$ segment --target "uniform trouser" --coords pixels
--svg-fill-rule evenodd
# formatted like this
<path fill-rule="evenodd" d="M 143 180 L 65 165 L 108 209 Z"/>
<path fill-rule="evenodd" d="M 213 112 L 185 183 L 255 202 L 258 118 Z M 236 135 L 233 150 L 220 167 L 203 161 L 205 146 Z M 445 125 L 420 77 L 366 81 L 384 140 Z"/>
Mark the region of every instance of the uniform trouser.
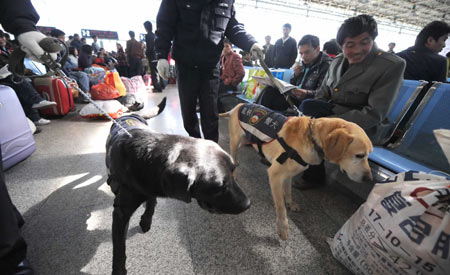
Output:
<path fill-rule="evenodd" d="M 301 102 L 299 109 L 304 115 L 309 116 L 316 118 L 330 116 L 334 114 L 332 110 L 333 104 L 324 101 L 313 99 L 306 99 Z M 308 169 L 303 172 L 302 178 L 309 182 L 315 182 L 319 183 L 325 181 L 325 169 L 323 161 L 320 165 L 311 165 Z"/>
<path fill-rule="evenodd" d="M 161 91 L 164 89 L 164 85 L 163 80 L 159 77 L 157 69 L 157 61 L 152 61 L 148 58 L 150 70 L 151 80 L 152 80 L 152 84 L 155 90 Z"/>
<path fill-rule="evenodd" d="M 19 231 L 19 225 L 23 224 L 23 220 L 20 214 L 12 203 L 6 187 L 1 156 L 1 147 L 0 149 L 0 268 L 1 274 L 12 274 L 20 262 L 25 259 L 27 246 Z"/>
<path fill-rule="evenodd" d="M 199 123 L 196 112 L 196 105 L 198 100 L 200 108 L 201 126 L 204 138 L 218 142 L 218 114 L 217 103 L 219 84 L 219 71 L 218 67 L 205 69 L 196 67 L 188 66 L 184 64 L 176 63 L 177 75 L 177 79 L 179 94 L 182 116 L 185 129 L 191 137 L 201 138 Z"/>

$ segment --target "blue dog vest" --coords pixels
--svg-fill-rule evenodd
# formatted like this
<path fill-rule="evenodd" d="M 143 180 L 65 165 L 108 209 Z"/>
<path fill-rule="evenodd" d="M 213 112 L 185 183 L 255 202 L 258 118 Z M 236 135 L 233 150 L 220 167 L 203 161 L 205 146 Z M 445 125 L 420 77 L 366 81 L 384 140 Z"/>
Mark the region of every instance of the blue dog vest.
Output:
<path fill-rule="evenodd" d="M 238 114 L 238 118 L 241 128 L 244 130 L 247 140 L 252 143 L 256 143 L 258 147 L 258 152 L 264 159 L 265 157 L 262 151 L 262 144 L 270 142 L 275 139 L 278 141 L 285 151 L 276 160 L 282 165 L 288 158 L 292 159 L 301 165 L 306 166 L 308 165 L 295 150 L 286 143 L 283 138 L 278 136 L 278 133 L 282 128 L 288 118 L 272 110 L 260 105 L 254 104 L 243 104 L 239 110 Z"/>
<path fill-rule="evenodd" d="M 145 119 L 140 116 L 132 114 L 124 116 L 123 116 L 117 119 L 116 118 L 116 122 L 129 132 L 134 129 L 140 129 L 147 128 L 147 123 Z M 110 132 L 108 139 L 108 144 L 109 144 L 125 133 L 120 127 L 113 123 L 111 127 Z"/>
<path fill-rule="evenodd" d="M 278 138 L 278 134 L 288 118 L 276 112 L 261 105 L 253 104 L 244 104 L 240 109 L 238 115 L 239 122 L 246 135 L 247 140 L 252 143 L 260 143 L 258 142 L 266 143 Z"/>

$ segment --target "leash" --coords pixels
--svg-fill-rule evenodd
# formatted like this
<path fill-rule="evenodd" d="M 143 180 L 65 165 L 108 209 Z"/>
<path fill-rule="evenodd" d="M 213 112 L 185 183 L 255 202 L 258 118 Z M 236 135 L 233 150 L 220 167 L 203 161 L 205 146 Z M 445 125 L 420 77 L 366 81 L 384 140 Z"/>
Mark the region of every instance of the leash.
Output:
<path fill-rule="evenodd" d="M 283 88 L 281 84 L 272 74 L 272 73 L 268 67 L 265 63 L 262 57 L 259 60 L 262 68 L 263 68 L 270 80 L 273 86 L 274 87 L 278 89 L 278 90 L 283 96 L 292 109 L 294 110 L 298 117 L 302 115 L 302 113 L 292 101 L 287 94 L 282 92 L 283 90 Z"/>
<path fill-rule="evenodd" d="M 24 75 L 25 68 L 23 62 L 26 55 L 19 47 L 15 49 L 10 59 L 9 68 L 13 75 L 22 78 L 42 78 L 55 75 L 61 77 L 63 81 L 68 82 L 70 78 L 66 75 L 62 69 L 62 65 L 66 62 L 68 54 L 68 49 L 66 44 L 55 38 L 44 38 L 38 43 L 45 52 L 41 57 L 35 56 L 35 57 L 44 63 L 49 68 L 49 72 L 43 75 L 27 76 Z M 105 111 L 86 93 L 80 89 L 77 84 L 75 88 L 98 110 L 123 132 L 132 138 L 132 136 L 123 126 L 114 119 Z M 52 59 L 50 53 L 56 53 L 61 51 L 65 49 L 65 53 L 61 60 L 61 64 Z"/>

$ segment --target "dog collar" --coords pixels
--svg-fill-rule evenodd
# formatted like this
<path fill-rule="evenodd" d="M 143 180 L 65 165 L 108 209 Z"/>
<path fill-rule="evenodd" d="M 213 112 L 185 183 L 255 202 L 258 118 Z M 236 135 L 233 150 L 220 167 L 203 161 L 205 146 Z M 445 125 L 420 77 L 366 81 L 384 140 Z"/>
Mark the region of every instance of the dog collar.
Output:
<path fill-rule="evenodd" d="M 323 150 L 318 144 L 313 136 L 312 127 L 313 129 L 314 119 L 312 118 L 311 117 L 309 122 L 308 129 L 308 134 L 311 141 L 313 145 L 315 150 L 319 155 L 322 159 L 324 157 L 324 153 Z"/>

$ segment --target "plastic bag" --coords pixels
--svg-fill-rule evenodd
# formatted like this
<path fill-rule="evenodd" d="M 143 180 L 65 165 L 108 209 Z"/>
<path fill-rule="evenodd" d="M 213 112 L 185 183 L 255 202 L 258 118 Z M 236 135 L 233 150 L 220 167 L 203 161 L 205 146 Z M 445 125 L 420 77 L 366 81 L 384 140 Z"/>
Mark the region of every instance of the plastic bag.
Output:
<path fill-rule="evenodd" d="M 90 91 L 91 95 L 94 100 L 108 100 L 115 99 L 120 97 L 119 91 L 117 89 L 110 85 L 105 83 L 99 83 L 99 84 L 92 86 Z"/>
<path fill-rule="evenodd" d="M 261 90 L 264 89 L 264 85 L 259 84 L 256 80 L 254 80 L 252 76 L 254 75 L 263 77 L 266 76 L 266 72 L 262 69 L 250 69 L 249 75 L 249 79 L 247 85 L 245 94 L 247 98 L 251 99 L 255 99 L 257 95 L 256 96 L 256 91 L 257 89 Z"/>
<path fill-rule="evenodd" d="M 127 110 L 121 103 L 116 100 L 109 100 L 105 101 L 99 100 L 94 101 L 107 113 L 114 119 L 116 119 L 122 116 L 124 111 L 128 111 Z M 89 103 L 82 108 L 79 113 L 81 117 L 86 118 L 106 118 L 103 113 L 102 113 L 91 103 Z"/>
<path fill-rule="evenodd" d="M 137 94 L 141 92 L 145 92 L 146 86 L 143 80 L 142 76 L 135 76 L 131 78 L 121 77 L 121 79 L 125 87 L 128 94 Z"/>
<path fill-rule="evenodd" d="M 416 172 L 407 172 L 392 177 L 385 183 L 375 185 L 367 200 L 343 226 L 329 242 L 333 255 L 350 270 L 355 274 L 400 274 L 439 275 L 450 274 L 450 179 L 434 175 Z"/>
<path fill-rule="evenodd" d="M 125 96 L 127 91 L 124 84 L 121 79 L 118 72 L 107 71 L 106 74 L 104 81 L 104 83 L 108 84 L 116 88 L 119 92 L 120 96 Z"/>

